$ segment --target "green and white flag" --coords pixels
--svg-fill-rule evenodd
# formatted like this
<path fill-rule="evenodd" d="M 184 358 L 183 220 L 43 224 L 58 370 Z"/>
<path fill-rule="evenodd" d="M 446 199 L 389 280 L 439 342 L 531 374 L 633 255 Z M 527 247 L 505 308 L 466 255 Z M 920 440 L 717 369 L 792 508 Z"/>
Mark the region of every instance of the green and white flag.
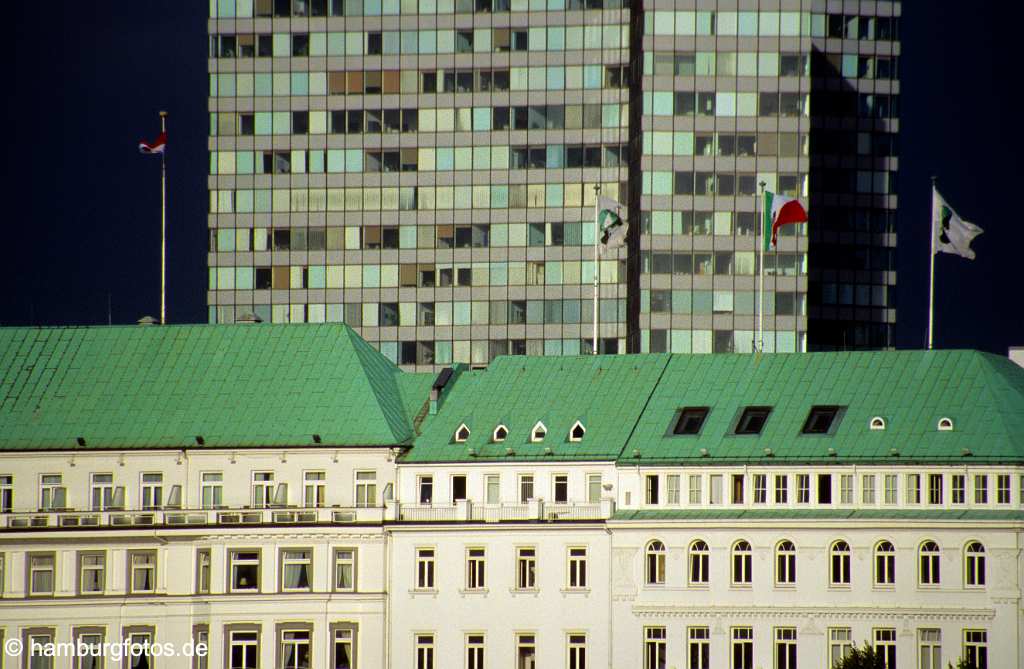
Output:
<path fill-rule="evenodd" d="M 597 224 L 599 231 L 600 253 L 624 246 L 626 242 L 626 234 L 628 230 L 628 224 L 623 220 L 622 216 L 625 206 L 610 198 L 599 195 L 596 208 Z"/>
<path fill-rule="evenodd" d="M 933 188 L 932 222 L 933 226 L 933 253 L 949 253 L 973 260 L 976 256 L 970 245 L 973 239 L 984 232 L 981 228 L 960 218 L 942 197 L 937 190 Z"/>

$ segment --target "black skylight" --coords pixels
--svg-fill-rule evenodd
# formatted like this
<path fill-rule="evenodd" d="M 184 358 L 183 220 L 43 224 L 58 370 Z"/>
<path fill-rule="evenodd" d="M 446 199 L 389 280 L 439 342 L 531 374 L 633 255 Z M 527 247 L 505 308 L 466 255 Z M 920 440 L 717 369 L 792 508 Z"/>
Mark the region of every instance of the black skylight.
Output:
<path fill-rule="evenodd" d="M 688 407 L 681 410 L 673 427 L 673 434 L 678 435 L 694 435 L 699 434 L 709 411 L 709 407 Z"/>
<path fill-rule="evenodd" d="M 755 435 L 760 434 L 773 408 L 766 406 L 748 406 L 743 411 L 736 425 L 734 433 L 738 435 Z"/>
<path fill-rule="evenodd" d="M 802 434 L 828 434 L 831 430 L 834 424 L 838 425 L 838 419 L 840 412 L 840 407 L 836 406 L 813 406 L 810 411 L 802 429 Z"/>

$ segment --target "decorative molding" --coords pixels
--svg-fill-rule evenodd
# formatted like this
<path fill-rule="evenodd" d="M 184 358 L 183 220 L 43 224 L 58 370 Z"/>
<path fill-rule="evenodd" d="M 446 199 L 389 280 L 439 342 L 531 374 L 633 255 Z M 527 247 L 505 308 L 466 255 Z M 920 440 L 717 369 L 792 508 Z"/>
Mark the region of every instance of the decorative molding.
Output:
<path fill-rule="evenodd" d="M 706 618 L 710 615 L 741 619 L 782 620 L 791 621 L 796 618 L 807 617 L 815 620 L 856 621 L 886 621 L 899 622 L 908 627 L 912 621 L 945 622 L 966 622 L 981 623 L 994 620 L 996 614 L 994 609 L 938 608 L 932 607 L 887 609 L 867 606 L 859 607 L 816 607 L 796 606 L 789 608 L 762 605 L 742 606 L 693 606 L 669 604 L 661 605 L 640 605 L 632 606 L 633 616 L 643 619 L 684 618 Z"/>

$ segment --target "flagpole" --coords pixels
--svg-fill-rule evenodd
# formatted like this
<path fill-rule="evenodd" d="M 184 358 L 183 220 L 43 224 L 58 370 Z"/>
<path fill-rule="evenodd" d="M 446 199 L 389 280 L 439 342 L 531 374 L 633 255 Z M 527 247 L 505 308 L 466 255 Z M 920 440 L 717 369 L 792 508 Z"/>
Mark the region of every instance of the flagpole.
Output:
<path fill-rule="evenodd" d="M 160 324 L 166 324 L 166 165 L 165 161 L 166 151 L 166 146 L 161 153 L 161 274 L 161 291 Z M 166 133 L 166 118 L 168 114 L 165 110 L 159 112 L 161 123 L 161 133 Z"/>
<path fill-rule="evenodd" d="M 755 211 L 754 209 L 755 219 L 754 237 L 755 247 L 755 255 L 758 248 L 758 230 L 761 226 L 760 218 L 758 216 L 758 196 L 755 191 Z M 755 329 L 752 333 L 752 348 L 751 353 L 755 355 L 758 351 L 757 332 Z M 759 312 L 759 311 L 756 299 L 755 302 L 755 318 Z"/>
<path fill-rule="evenodd" d="M 757 350 L 763 352 L 764 348 L 763 344 L 764 300 L 764 280 L 765 274 L 764 261 L 765 247 L 767 244 L 767 233 L 763 229 L 766 212 L 762 211 L 761 216 L 761 220 L 757 220 L 757 225 L 762 227 L 762 238 L 759 248 L 760 265 L 759 272 L 759 279 L 758 322 Z M 762 206 L 764 202 L 764 195 L 766 184 L 765 180 L 760 182 Z"/>
<path fill-rule="evenodd" d="M 599 213 L 599 195 L 601 188 L 601 184 L 595 184 L 593 188 L 595 193 L 594 212 L 594 242 L 593 246 L 594 252 L 593 308 L 593 329 L 592 354 L 597 356 L 598 352 L 599 312 L 599 264 L 598 257 L 599 225 L 598 221 Z"/>
<path fill-rule="evenodd" d="M 936 176 L 931 176 L 932 188 L 931 219 L 929 227 L 930 238 L 930 259 L 929 304 L 927 338 L 927 349 L 932 351 L 933 345 L 934 301 L 935 271 L 935 254 L 936 256 L 935 243 L 936 235 L 935 224 L 937 219 L 936 204 L 937 195 L 936 184 Z"/>

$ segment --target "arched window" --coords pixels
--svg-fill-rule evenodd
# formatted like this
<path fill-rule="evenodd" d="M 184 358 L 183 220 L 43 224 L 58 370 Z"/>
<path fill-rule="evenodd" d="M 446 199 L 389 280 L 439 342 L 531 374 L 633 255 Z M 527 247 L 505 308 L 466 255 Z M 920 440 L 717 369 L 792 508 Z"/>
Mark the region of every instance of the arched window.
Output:
<path fill-rule="evenodd" d="M 470 435 L 470 431 L 466 424 L 462 423 L 457 429 L 454 436 L 454 441 L 461 443 L 467 441 Z"/>
<path fill-rule="evenodd" d="M 874 576 L 874 582 L 876 586 L 889 586 L 895 584 L 895 550 L 893 544 L 888 541 L 882 541 L 875 545 Z"/>
<path fill-rule="evenodd" d="M 938 421 L 937 428 L 940 431 L 952 431 L 954 427 L 952 419 L 947 417 L 943 417 Z"/>
<path fill-rule="evenodd" d="M 830 569 L 830 583 L 835 586 L 850 585 L 851 552 L 849 544 L 841 540 L 833 543 L 830 553 L 831 554 Z"/>
<path fill-rule="evenodd" d="M 539 420 L 532 429 L 531 432 L 530 441 L 535 443 L 543 441 L 547 433 L 547 427 Z"/>
<path fill-rule="evenodd" d="M 795 584 L 796 580 L 796 551 L 795 546 L 790 540 L 784 540 L 779 543 L 776 548 L 776 584 Z"/>
<path fill-rule="evenodd" d="M 690 545 L 689 558 L 690 567 L 689 576 L 691 584 L 707 584 L 709 580 L 709 546 L 702 540 L 696 540 Z"/>
<path fill-rule="evenodd" d="M 645 582 L 649 585 L 657 585 L 664 584 L 665 580 L 666 551 L 663 543 L 657 540 L 653 540 L 647 545 L 646 552 L 646 557 Z"/>
<path fill-rule="evenodd" d="M 508 431 L 507 427 L 503 424 L 499 424 L 495 429 L 493 433 L 492 438 L 494 442 L 501 442 L 505 441 L 508 435 Z"/>
<path fill-rule="evenodd" d="M 740 540 L 735 543 L 732 550 L 732 583 L 739 585 L 751 584 L 752 580 L 752 551 L 750 543 L 744 540 Z"/>
<path fill-rule="evenodd" d="M 884 419 L 880 416 L 876 416 L 871 419 L 869 426 L 871 430 L 886 430 L 886 423 Z"/>
<path fill-rule="evenodd" d="M 973 541 L 966 546 L 965 553 L 965 584 L 968 586 L 981 587 L 986 584 L 985 555 L 985 547 L 979 542 Z"/>
<path fill-rule="evenodd" d="M 569 438 L 569 442 L 577 442 L 582 441 L 586 431 L 585 428 L 579 420 L 577 420 L 570 429 Z"/>
<path fill-rule="evenodd" d="M 919 583 L 922 585 L 938 585 L 940 582 L 940 550 L 936 542 L 929 540 L 922 543 L 919 550 Z"/>

